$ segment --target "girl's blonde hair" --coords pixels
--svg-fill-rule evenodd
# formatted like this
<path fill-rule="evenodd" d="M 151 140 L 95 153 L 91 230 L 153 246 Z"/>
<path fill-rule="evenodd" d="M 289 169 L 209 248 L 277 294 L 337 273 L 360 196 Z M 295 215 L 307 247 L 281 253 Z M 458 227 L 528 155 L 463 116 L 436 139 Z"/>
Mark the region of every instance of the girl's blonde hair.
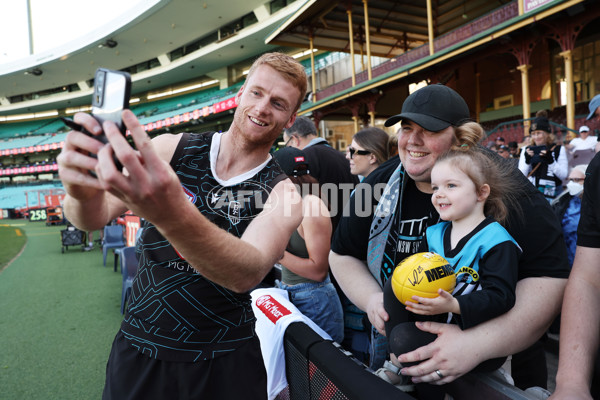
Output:
<path fill-rule="evenodd" d="M 474 184 L 478 195 L 481 194 L 481 189 L 484 184 L 488 184 L 490 188 L 490 193 L 484 204 L 484 215 L 493 217 L 496 221 L 503 223 L 508 215 L 508 210 L 521 210 L 517 200 L 521 195 L 523 191 L 519 181 L 512 179 L 510 170 L 514 168 L 513 164 L 494 159 L 493 154 L 486 154 L 484 149 L 476 145 L 470 146 L 463 143 L 460 147 L 456 145 L 437 159 L 436 163 L 443 162 L 449 163 L 452 167 L 457 168 L 467 175 Z M 463 140 L 470 141 L 475 136 L 462 136 Z"/>

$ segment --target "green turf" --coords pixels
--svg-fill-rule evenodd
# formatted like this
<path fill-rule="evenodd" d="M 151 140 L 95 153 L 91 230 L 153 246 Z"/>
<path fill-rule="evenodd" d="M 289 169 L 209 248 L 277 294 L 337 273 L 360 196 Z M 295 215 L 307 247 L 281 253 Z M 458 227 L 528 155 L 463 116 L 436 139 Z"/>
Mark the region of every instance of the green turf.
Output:
<path fill-rule="evenodd" d="M 4 223 L 0 223 L 0 271 L 19 253 L 25 244 L 26 238 L 24 231 L 18 227 L 11 226 Z"/>
<path fill-rule="evenodd" d="M 106 362 L 112 341 L 122 318 L 120 312 L 121 274 L 113 271 L 112 256 L 108 258 L 107 267 L 102 266 L 102 250 L 97 248 L 90 252 L 81 252 L 81 246 L 70 246 L 62 255 L 60 231 L 64 226 L 47 226 L 42 222 L 34 223 L 20 220 L 8 222 L 12 226 L 21 229 L 26 232 L 27 242 L 23 253 L 0 274 L 0 399 L 6 400 L 35 399 L 97 399 L 101 397 Z"/>

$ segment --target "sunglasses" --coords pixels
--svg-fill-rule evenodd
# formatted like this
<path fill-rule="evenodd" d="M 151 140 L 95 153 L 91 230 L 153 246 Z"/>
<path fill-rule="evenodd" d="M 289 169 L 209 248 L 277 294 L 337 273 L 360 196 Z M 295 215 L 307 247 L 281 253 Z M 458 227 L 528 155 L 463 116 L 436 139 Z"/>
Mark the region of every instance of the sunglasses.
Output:
<path fill-rule="evenodd" d="M 367 155 L 371 153 L 370 151 L 364 150 L 358 150 L 352 147 L 348 147 L 347 150 L 347 151 L 350 155 L 351 160 L 352 159 L 355 153 L 359 155 Z"/>
<path fill-rule="evenodd" d="M 291 135 L 287 141 L 286 141 L 284 146 L 287 147 L 291 146 L 290 142 L 295 138 L 295 135 Z"/>

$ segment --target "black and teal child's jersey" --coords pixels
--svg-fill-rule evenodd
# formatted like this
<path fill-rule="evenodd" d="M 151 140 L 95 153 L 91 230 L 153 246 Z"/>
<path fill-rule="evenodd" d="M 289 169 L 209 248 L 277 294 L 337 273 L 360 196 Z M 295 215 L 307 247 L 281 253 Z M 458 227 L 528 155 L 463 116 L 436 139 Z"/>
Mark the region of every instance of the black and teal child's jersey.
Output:
<path fill-rule="evenodd" d="M 428 249 L 443 256 L 452 266 L 456 275 L 456 285 L 453 294 L 459 302 L 461 311 L 460 316 L 454 316 L 463 329 L 473 326 L 502 314 L 509 310 L 514 305 L 518 266 L 521 249 L 514 239 L 499 223 L 488 217 L 468 235 L 460 240 L 456 247 L 452 249 L 450 243 L 450 235 L 452 226 L 451 222 L 443 222 L 429 227 L 426 232 Z"/>

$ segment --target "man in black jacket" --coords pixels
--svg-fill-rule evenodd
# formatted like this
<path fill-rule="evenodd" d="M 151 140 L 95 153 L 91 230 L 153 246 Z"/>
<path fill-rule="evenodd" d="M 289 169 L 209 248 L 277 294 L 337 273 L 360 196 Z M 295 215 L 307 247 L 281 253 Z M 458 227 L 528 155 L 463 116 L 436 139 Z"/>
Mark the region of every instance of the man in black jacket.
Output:
<path fill-rule="evenodd" d="M 285 130 L 283 135 L 286 145 L 303 150 L 310 169 L 310 175 L 316 178 L 323 187 L 323 194 L 329 197 L 325 199 L 330 208 L 333 232 L 334 231 L 342 214 L 343 208 L 355 186 L 358 182 L 358 178 L 350 172 L 349 163 L 344 154 L 330 146 L 326 139 L 319 137 L 316 127 L 313 121 L 306 117 L 297 117 L 295 123 L 289 128 Z"/>

